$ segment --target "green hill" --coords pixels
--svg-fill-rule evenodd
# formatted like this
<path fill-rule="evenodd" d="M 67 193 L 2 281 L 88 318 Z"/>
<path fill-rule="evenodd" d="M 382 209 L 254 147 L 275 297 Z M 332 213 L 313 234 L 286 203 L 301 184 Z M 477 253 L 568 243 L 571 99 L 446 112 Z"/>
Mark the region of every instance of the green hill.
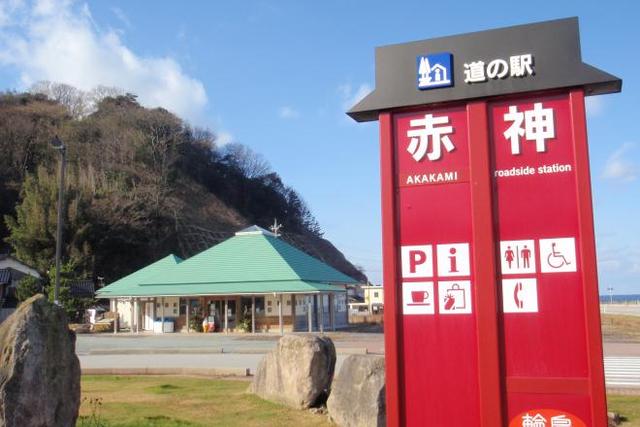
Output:
<path fill-rule="evenodd" d="M 24 94 L 3 94 L 0 98 L 0 219 L 1 252 L 13 252 L 19 258 L 44 272 L 54 264 L 59 153 L 48 144 L 57 134 L 67 147 L 67 172 L 65 206 L 64 254 L 66 259 L 73 259 L 79 273 L 91 277 L 103 277 L 107 283 L 172 252 L 185 258 L 231 236 L 238 229 L 254 224 L 267 228 L 276 219 L 283 224 L 283 238 L 348 275 L 363 281 L 367 278 L 328 241 L 322 238 L 321 228 L 297 192 L 284 184 L 261 156 L 238 144 L 218 146 L 213 133 L 190 126 L 167 110 L 143 108 L 132 94 L 105 98 L 94 106 L 92 113 L 79 118 L 71 116 L 69 108 L 42 95 Z"/>

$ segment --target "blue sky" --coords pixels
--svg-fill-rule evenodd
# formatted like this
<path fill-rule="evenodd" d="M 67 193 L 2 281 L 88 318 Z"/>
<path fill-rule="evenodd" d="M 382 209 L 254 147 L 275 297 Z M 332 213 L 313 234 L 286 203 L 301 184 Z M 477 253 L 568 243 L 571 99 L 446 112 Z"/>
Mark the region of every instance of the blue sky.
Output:
<path fill-rule="evenodd" d="M 640 35 L 637 19 L 640 9 L 636 2 L 567 1 L 493 2 L 462 1 L 451 7 L 451 2 L 399 1 L 255 1 L 233 2 L 211 1 L 174 2 L 164 1 L 38 1 L 0 0 L 0 88 L 21 90 L 38 80 L 62 81 L 86 90 L 98 84 L 117 86 L 138 94 L 144 105 L 167 107 L 192 123 L 217 132 L 221 142 L 237 141 L 264 155 L 285 181 L 303 195 L 329 238 L 354 263 L 363 266 L 373 283 L 381 283 L 378 135 L 377 123 L 355 124 L 343 112 L 374 87 L 374 50 L 377 46 L 570 16 L 580 17 L 583 60 L 624 79 L 623 92 L 588 101 L 590 147 L 601 291 L 612 285 L 615 293 L 640 293 L 640 138 L 637 131 L 640 94 L 638 72 L 640 61 L 636 53 Z"/>

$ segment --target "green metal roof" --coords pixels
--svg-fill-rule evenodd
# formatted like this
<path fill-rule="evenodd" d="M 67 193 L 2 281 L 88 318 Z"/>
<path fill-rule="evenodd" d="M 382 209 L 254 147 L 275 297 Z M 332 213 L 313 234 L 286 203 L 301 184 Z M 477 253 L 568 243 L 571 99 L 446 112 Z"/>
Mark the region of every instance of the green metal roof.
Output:
<path fill-rule="evenodd" d="M 154 275 L 163 273 L 183 261 L 183 260 L 175 255 L 171 254 L 163 258 L 114 282 L 103 288 L 99 289 L 96 293 L 98 296 L 115 295 L 119 295 L 118 293 L 128 290 L 136 286 L 147 278 Z"/>
<path fill-rule="evenodd" d="M 240 295 L 244 294 L 251 295 L 279 293 L 303 293 L 336 292 L 345 291 L 343 287 L 322 283 L 294 280 L 290 281 L 271 281 L 249 282 L 208 283 L 186 284 L 144 284 L 117 291 L 101 294 L 100 297 L 135 297 L 168 296 L 189 296 L 212 295 Z"/>
<path fill-rule="evenodd" d="M 299 280 L 329 283 L 358 283 L 353 278 L 349 277 L 315 258 L 301 251 L 278 238 L 261 233 L 237 235 L 186 260 L 164 274 L 146 278 L 139 283 L 150 284 L 175 284 L 198 283 L 243 282 Z"/>
<path fill-rule="evenodd" d="M 184 261 L 170 266 L 164 264 L 151 274 L 146 274 L 130 279 L 133 274 L 122 279 L 100 290 L 99 297 L 118 296 L 216 295 L 221 294 L 298 293 L 345 290 L 331 285 L 333 283 L 346 284 L 357 283 L 357 281 L 267 232 L 250 231 L 243 232 Z M 159 261 L 144 269 L 149 268 L 161 262 Z"/>

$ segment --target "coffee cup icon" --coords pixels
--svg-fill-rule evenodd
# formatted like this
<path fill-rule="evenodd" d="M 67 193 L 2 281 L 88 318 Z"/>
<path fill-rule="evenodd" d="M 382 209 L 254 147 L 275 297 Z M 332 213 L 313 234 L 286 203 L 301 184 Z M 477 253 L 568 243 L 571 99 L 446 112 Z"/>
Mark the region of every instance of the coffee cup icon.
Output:
<path fill-rule="evenodd" d="M 429 297 L 429 292 L 427 291 L 411 291 L 411 297 L 414 304 L 424 304 L 426 299 L 427 301 Z"/>

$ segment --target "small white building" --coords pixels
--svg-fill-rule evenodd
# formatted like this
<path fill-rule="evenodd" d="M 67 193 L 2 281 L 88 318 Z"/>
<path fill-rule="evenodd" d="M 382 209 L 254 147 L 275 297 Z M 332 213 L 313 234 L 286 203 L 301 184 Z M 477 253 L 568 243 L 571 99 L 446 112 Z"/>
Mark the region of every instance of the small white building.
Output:
<path fill-rule="evenodd" d="M 364 302 L 353 302 L 349 304 L 350 312 L 354 314 L 381 314 L 384 309 L 384 290 L 382 285 L 369 285 L 367 286 L 361 286 L 364 297 Z"/>
<path fill-rule="evenodd" d="M 254 226 L 239 232 L 233 237 L 186 260 L 170 255 L 99 290 L 96 297 L 110 299 L 110 310 L 117 313 L 119 326 L 134 331 L 149 331 L 164 332 L 193 330 L 195 321 L 214 331 L 307 331 L 339 328 L 348 324 L 346 285 L 358 283 L 351 278 L 283 241 L 269 231 Z"/>
<path fill-rule="evenodd" d="M 15 293 L 17 285 L 22 278 L 29 275 L 38 279 L 42 279 L 39 273 L 35 268 L 31 267 L 15 258 L 6 254 L 0 254 L 0 322 L 7 318 L 14 311 L 18 303 Z"/>

